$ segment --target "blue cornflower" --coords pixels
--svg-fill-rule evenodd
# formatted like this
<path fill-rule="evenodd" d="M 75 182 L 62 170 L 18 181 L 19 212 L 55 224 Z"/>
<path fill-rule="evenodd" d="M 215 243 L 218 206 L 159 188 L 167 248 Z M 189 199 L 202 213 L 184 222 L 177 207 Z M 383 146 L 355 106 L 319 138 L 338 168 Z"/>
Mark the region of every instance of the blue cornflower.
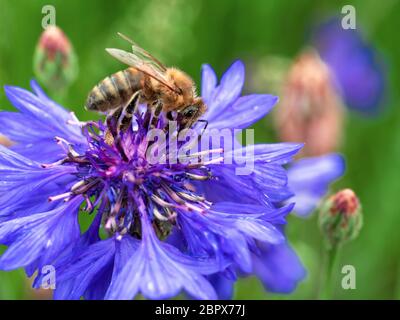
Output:
<path fill-rule="evenodd" d="M 292 195 L 288 187 L 286 171 L 282 166 L 291 161 L 302 145 L 290 143 L 254 145 L 254 169 L 251 174 L 240 176 L 235 171 L 243 162 L 224 163 L 221 158 L 230 154 L 240 155 L 240 161 L 247 157 L 246 146 L 224 151 L 218 161 L 150 163 L 146 156 L 150 144 L 147 134 L 151 126 L 166 131 L 167 122 L 163 116 L 155 123 L 151 121 L 152 113 L 146 108 L 135 113 L 131 126 L 111 138 L 109 134 L 118 131 L 113 121 L 80 123 L 76 117 L 46 97 L 33 81 L 34 94 L 16 87 L 6 87 L 6 94 L 20 113 L 0 112 L 1 133 L 15 143 L 11 148 L 0 147 L 0 243 L 9 247 L 0 258 L 0 269 L 7 270 L 23 267 L 29 276 L 39 270 L 34 286 L 39 288 L 42 279 L 41 270 L 44 265 L 54 265 L 56 272 L 56 289 L 53 297 L 60 299 L 132 299 L 138 294 L 151 299 L 171 298 L 184 290 L 190 297 L 201 299 L 230 298 L 233 284 L 238 275 L 257 274 L 270 291 L 290 292 L 306 274 L 299 260 L 287 243 L 283 230 L 286 215 L 292 210 L 294 204 L 280 205 Z M 210 128 L 245 128 L 268 113 L 278 99 L 269 95 L 252 95 L 240 97 L 244 79 L 244 66 L 238 60 L 225 72 L 218 86 L 215 74 L 208 65 L 203 68 L 202 96 L 209 107 L 204 119 L 208 120 Z M 89 215 L 93 217 L 90 227 L 82 234 L 78 219 L 78 215 Z M 202 155 L 216 151 L 211 149 L 203 151 Z"/>
<path fill-rule="evenodd" d="M 319 52 L 321 57 L 331 69 L 337 84 L 339 91 L 348 107 L 355 110 L 368 115 L 377 114 L 383 105 L 386 97 L 387 78 L 383 60 L 379 52 L 369 43 L 364 38 L 358 29 L 343 29 L 339 18 L 332 18 L 318 27 L 313 36 L 312 42 Z"/>

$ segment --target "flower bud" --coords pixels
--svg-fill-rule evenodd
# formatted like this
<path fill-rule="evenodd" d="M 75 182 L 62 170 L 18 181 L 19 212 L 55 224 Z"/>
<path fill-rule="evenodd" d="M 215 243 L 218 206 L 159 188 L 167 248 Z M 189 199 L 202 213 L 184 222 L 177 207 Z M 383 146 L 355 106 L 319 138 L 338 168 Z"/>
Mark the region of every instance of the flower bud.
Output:
<path fill-rule="evenodd" d="M 337 151 L 340 142 L 342 128 L 343 112 L 341 101 L 334 86 L 329 68 L 325 64 L 320 58 L 316 52 L 311 50 L 301 54 L 295 61 L 289 70 L 283 85 L 281 104 L 276 109 L 275 120 L 279 136 L 281 141 L 289 141 L 304 142 L 305 146 L 302 151 L 302 156 L 318 156 Z"/>
<path fill-rule="evenodd" d="M 78 71 L 78 66 L 77 59 L 71 44 L 62 30 L 56 26 L 50 26 L 45 29 L 41 35 L 34 54 L 34 70 L 37 78 L 46 86 L 51 90 L 62 90 L 69 86 L 76 78 Z"/>
<path fill-rule="evenodd" d="M 342 244 L 357 237 L 362 226 L 362 215 L 360 202 L 355 193 L 350 189 L 343 189 L 326 200 L 320 207 L 319 221 L 319 225 L 329 247 L 334 247 Z"/>

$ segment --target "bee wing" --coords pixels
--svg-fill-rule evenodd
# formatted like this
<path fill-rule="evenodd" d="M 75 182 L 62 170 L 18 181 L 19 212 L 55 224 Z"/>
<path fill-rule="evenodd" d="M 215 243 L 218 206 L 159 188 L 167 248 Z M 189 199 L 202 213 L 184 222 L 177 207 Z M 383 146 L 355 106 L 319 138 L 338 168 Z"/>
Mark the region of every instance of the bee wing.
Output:
<path fill-rule="evenodd" d="M 157 69 L 154 65 L 143 59 L 143 58 L 136 54 L 124 51 L 124 50 L 112 48 L 106 48 L 106 51 L 112 56 L 125 64 L 135 68 L 140 71 L 146 74 L 154 79 L 158 81 L 173 91 L 180 93 L 179 89 L 173 85 L 169 84 L 167 79 L 165 77 L 163 72 Z"/>
<path fill-rule="evenodd" d="M 144 60 L 140 55 L 132 53 L 119 49 L 111 48 L 107 48 L 106 51 L 115 58 L 120 61 L 128 65 L 145 71 L 164 80 L 166 80 L 164 74 L 156 68 L 151 64 Z"/>
<path fill-rule="evenodd" d="M 153 65 L 154 67 L 164 73 L 167 69 L 161 62 L 147 51 L 139 46 L 131 39 L 125 35 L 121 33 L 118 32 L 118 35 L 125 40 L 129 42 L 132 46 L 132 52 L 137 55 L 140 56 L 149 63 Z"/>

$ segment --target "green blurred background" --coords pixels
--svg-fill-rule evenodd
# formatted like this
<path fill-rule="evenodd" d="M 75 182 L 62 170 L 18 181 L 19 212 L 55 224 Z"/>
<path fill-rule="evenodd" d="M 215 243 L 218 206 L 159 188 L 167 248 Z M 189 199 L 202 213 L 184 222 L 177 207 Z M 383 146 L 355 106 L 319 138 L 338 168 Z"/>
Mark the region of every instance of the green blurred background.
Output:
<path fill-rule="evenodd" d="M 343 290 L 340 285 L 340 267 L 335 272 L 337 278 L 334 297 L 341 299 L 395 299 L 400 297 L 400 212 L 398 205 L 400 190 L 400 114 L 398 88 L 400 84 L 400 43 L 398 39 L 400 11 L 400 2 L 395 0 L 368 1 L 252 0 L 213 0 L 197 1 L 175 0 L 132 0 L 120 1 L 78 0 L 62 1 L 16 0 L 12 1 L 0 0 L 0 85 L 11 84 L 27 88 L 33 75 L 32 60 L 36 44 L 41 33 L 42 7 L 51 3 L 56 9 L 56 24 L 64 30 L 74 47 L 79 60 L 79 77 L 63 97 L 52 97 L 75 112 L 83 120 L 96 116 L 83 111 L 83 106 L 87 93 L 97 81 L 122 68 L 120 64 L 105 53 L 104 47 L 128 47 L 115 34 L 119 31 L 128 35 L 166 64 L 177 66 L 186 71 L 200 84 L 200 68 L 203 63 L 210 63 L 219 75 L 237 58 L 244 60 L 247 66 L 247 91 L 254 90 L 271 93 L 273 89 L 261 83 L 251 88 L 251 70 L 258 62 L 270 55 L 293 59 L 305 45 L 308 30 L 316 23 L 334 15 L 339 15 L 343 4 L 355 5 L 357 16 L 357 26 L 362 28 L 365 35 L 385 56 L 389 79 L 389 99 L 384 113 L 376 118 L 364 118 L 349 112 L 346 123 L 344 144 L 341 149 L 347 160 L 347 170 L 344 178 L 333 185 L 332 190 L 349 187 L 355 190 L 363 204 L 364 214 L 364 227 L 359 237 L 353 242 L 345 246 L 339 259 L 339 265 L 354 264 L 357 274 L 356 290 Z M 287 296 L 267 294 L 255 278 L 243 279 L 239 283 L 235 297 L 243 299 L 314 299 L 321 269 L 321 239 L 317 226 L 317 219 L 314 215 L 306 220 L 290 216 L 288 226 L 289 238 L 308 270 L 308 276 L 293 294 Z M 0 299 L 35 299 L 47 296 L 32 293 L 22 270 L 12 272 L 0 272 Z M 270 118 L 256 124 L 256 142 L 275 141 L 276 137 Z M 2 90 L 0 96 L 0 109 L 12 109 Z"/>

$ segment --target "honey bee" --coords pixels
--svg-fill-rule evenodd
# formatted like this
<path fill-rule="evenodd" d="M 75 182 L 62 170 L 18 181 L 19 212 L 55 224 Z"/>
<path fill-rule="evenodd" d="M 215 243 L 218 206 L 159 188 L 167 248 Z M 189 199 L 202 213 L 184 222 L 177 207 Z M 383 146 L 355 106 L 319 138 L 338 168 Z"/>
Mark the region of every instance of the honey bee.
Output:
<path fill-rule="evenodd" d="M 163 110 L 171 121 L 174 112 L 180 128 L 186 128 L 192 126 L 205 111 L 206 106 L 201 98 L 197 96 L 194 82 L 187 74 L 176 68 L 167 68 L 158 60 L 131 40 L 118 32 L 118 35 L 129 42 L 132 47 L 132 52 L 128 52 L 120 49 L 108 48 L 105 50 L 113 57 L 129 66 L 128 68 L 117 72 L 99 82 L 91 91 L 88 96 L 86 103 L 86 109 L 105 113 L 117 114 L 117 117 L 121 118 L 121 114 L 129 117 L 135 111 L 132 105 L 142 103 L 153 109 L 156 118 Z"/>

